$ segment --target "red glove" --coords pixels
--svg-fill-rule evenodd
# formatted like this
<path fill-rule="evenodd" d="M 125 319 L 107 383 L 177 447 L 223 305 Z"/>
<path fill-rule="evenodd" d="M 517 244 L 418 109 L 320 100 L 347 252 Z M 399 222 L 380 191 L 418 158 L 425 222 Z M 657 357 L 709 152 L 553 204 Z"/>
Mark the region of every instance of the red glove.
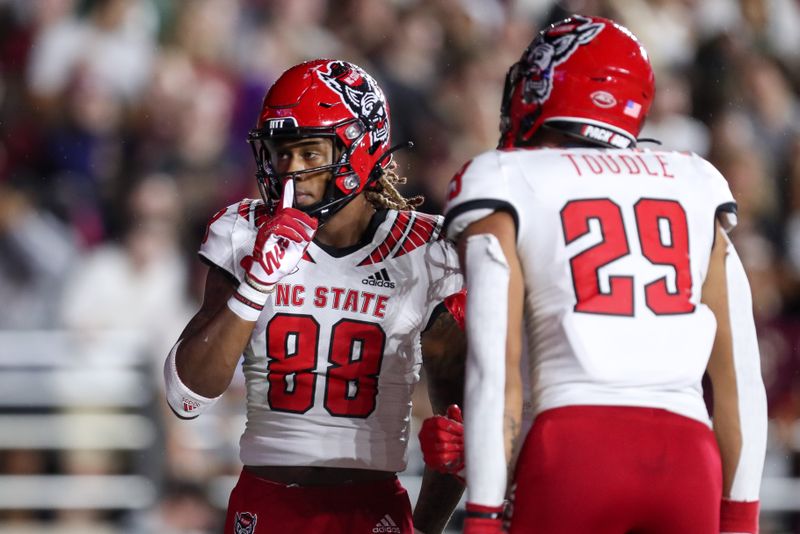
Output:
<path fill-rule="evenodd" d="M 466 516 L 463 530 L 464 534 L 503 534 L 506 532 L 503 527 L 503 506 L 486 506 L 466 502 Z"/>
<path fill-rule="evenodd" d="M 758 534 L 759 501 L 735 501 L 722 499 L 720 517 L 720 534 Z"/>
<path fill-rule="evenodd" d="M 317 228 L 317 220 L 303 212 L 291 207 L 294 200 L 294 188 L 292 179 L 285 183 L 282 203 L 276 210 L 275 215 L 259 226 L 252 254 L 243 258 L 240 263 L 245 270 L 248 284 L 257 290 L 266 293 L 271 292 L 279 280 L 296 269 Z"/>
<path fill-rule="evenodd" d="M 465 331 L 465 319 L 466 297 L 466 289 L 461 289 L 459 292 L 452 294 L 445 298 L 444 302 L 445 306 L 452 316 L 461 330 Z"/>
<path fill-rule="evenodd" d="M 419 438 L 425 464 L 430 468 L 439 472 L 455 475 L 464 468 L 464 454 L 463 419 L 460 408 L 455 404 L 449 406 L 445 416 L 437 415 L 426 419 L 423 423 L 419 434 Z"/>

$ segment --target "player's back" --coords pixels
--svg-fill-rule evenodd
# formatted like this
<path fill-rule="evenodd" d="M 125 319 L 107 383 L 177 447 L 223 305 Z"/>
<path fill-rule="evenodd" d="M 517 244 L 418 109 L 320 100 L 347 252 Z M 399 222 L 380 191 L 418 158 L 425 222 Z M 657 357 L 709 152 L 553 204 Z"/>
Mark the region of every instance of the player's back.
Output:
<path fill-rule="evenodd" d="M 736 209 L 724 179 L 708 162 L 692 154 L 655 151 L 581 148 L 493 151 L 477 157 L 452 184 L 451 213 L 458 209 L 458 197 L 463 194 L 465 203 L 482 199 L 503 203 L 517 218 L 519 255 L 523 266 L 526 289 L 526 331 L 532 356 L 533 398 L 536 412 L 560 406 L 582 404 L 650 406 L 665 408 L 707 422 L 700 384 L 714 340 L 715 322 L 712 312 L 699 302 L 715 233 L 714 221 L 716 212 Z M 477 191 L 481 182 L 485 193 Z"/>

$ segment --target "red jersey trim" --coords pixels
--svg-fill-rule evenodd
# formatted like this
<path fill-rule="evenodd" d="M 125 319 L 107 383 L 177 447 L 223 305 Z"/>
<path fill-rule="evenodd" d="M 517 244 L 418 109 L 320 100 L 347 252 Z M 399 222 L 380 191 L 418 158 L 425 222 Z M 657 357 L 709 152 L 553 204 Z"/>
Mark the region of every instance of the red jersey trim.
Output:
<path fill-rule="evenodd" d="M 415 212 L 412 226 L 393 258 L 399 257 L 414 250 L 430 241 L 434 236 L 439 226 L 439 220 L 437 216 Z"/>
<path fill-rule="evenodd" d="M 257 200 L 253 204 L 253 209 L 255 226 L 258 227 L 262 225 L 266 221 L 269 216 L 267 209 L 263 201 Z"/>
<path fill-rule="evenodd" d="M 363 266 L 378 263 L 384 260 L 394 248 L 405 233 L 412 218 L 411 213 L 402 211 L 398 215 L 389 234 L 381 244 L 368 256 L 361 261 L 357 266 Z"/>
<path fill-rule="evenodd" d="M 255 226 L 257 227 L 264 223 L 266 219 L 269 215 L 266 207 L 262 200 L 244 199 L 238 204 L 237 212 L 239 216 L 247 220 Z"/>
<path fill-rule="evenodd" d="M 249 219 L 252 201 L 252 199 L 244 199 L 239 203 L 238 210 L 238 215 L 243 218 Z"/>
<path fill-rule="evenodd" d="M 207 242 L 210 233 L 210 229 L 214 222 L 221 218 L 227 212 L 228 208 L 227 207 L 220 210 L 213 215 L 207 224 L 205 230 L 201 243 L 204 244 Z"/>

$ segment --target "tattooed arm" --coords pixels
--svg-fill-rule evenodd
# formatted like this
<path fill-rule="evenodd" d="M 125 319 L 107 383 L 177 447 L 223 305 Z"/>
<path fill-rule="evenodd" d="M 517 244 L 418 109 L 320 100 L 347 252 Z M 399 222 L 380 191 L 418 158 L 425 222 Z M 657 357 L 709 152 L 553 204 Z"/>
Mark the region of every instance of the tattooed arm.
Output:
<path fill-rule="evenodd" d="M 443 414 L 449 404 L 461 404 L 463 395 L 463 383 L 465 363 L 466 341 L 464 334 L 450 313 L 443 311 L 434 320 L 432 326 L 422 335 L 422 345 L 423 363 L 428 382 L 428 390 L 434 413 Z"/>
<path fill-rule="evenodd" d="M 464 334 L 450 313 L 444 311 L 438 314 L 430 327 L 422 336 L 423 364 L 427 378 L 429 396 L 434 414 L 444 414 L 449 404 L 462 404 L 464 368 L 466 347 Z M 460 479 L 453 475 L 439 473 L 426 467 L 418 500 L 414 512 L 414 525 L 417 530 L 426 534 L 440 533 L 445 527 L 464 490 L 464 486 Z"/>

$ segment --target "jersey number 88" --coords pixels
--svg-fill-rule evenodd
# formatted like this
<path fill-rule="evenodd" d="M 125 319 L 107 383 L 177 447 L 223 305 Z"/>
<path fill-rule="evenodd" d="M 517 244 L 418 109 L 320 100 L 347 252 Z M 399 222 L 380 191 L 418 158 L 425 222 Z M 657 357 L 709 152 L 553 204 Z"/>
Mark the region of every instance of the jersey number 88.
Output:
<path fill-rule="evenodd" d="M 331 416 L 364 418 L 370 415 L 375 408 L 378 389 L 377 384 L 385 345 L 386 335 L 378 324 L 347 319 L 343 319 L 332 326 L 331 330 L 325 377 L 324 407 Z M 312 315 L 275 314 L 266 327 L 267 354 L 269 361 L 267 366 L 269 387 L 267 402 L 272 410 L 295 413 L 304 413 L 311 409 L 314 403 L 317 378 L 316 370 L 319 353 L 320 325 Z"/>

